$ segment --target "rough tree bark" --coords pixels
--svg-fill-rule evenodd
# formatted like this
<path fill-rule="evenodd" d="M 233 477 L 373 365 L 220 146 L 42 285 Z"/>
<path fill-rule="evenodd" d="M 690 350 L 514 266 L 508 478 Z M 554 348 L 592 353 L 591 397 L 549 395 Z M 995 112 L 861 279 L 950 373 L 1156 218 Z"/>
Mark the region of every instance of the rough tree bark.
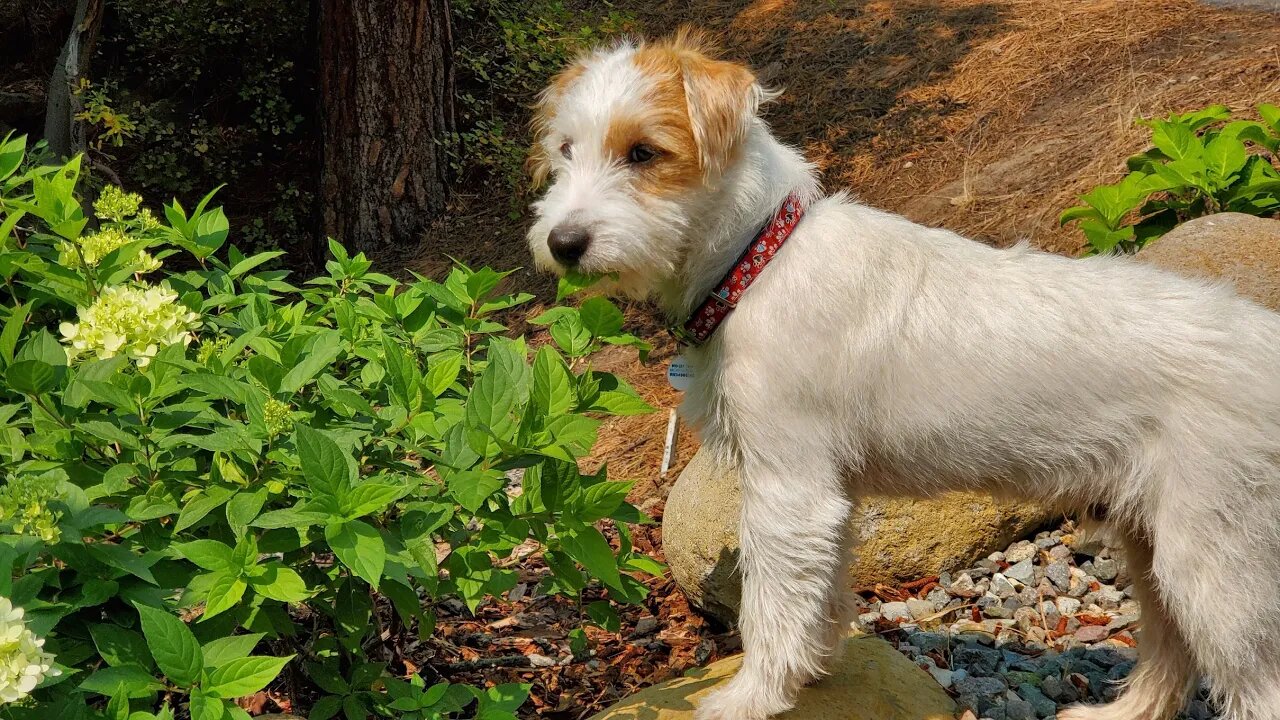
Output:
<path fill-rule="evenodd" d="M 52 73 L 47 94 L 44 135 L 50 149 L 56 157 L 67 157 L 87 151 L 87 141 L 84 125 L 75 118 L 82 109 L 76 90 L 82 77 L 86 77 L 103 18 L 104 0 L 77 0 L 72 26 Z"/>
<path fill-rule="evenodd" d="M 323 231 L 350 248 L 367 251 L 417 244 L 428 222 L 442 211 L 446 197 L 446 142 L 454 128 L 452 47 L 447 0 L 320 0 L 319 22 L 323 149 L 321 194 Z"/>

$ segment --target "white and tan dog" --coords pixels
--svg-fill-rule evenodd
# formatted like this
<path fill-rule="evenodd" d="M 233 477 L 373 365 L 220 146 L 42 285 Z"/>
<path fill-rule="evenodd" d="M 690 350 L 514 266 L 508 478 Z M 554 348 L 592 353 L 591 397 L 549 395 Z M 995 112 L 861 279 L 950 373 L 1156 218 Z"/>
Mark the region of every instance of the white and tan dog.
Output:
<path fill-rule="evenodd" d="M 1036 502 L 1081 515 L 1102 517 L 1123 538 L 1144 612 L 1139 663 L 1123 696 L 1110 706 L 1078 707 L 1060 716 L 1072 720 L 1165 720 L 1180 710 L 1198 674 L 1206 675 L 1228 720 L 1280 720 L 1280 317 L 1218 285 L 1187 280 L 1120 257 L 1068 259 L 1017 247 L 1003 251 L 858 204 L 845 195 L 821 196 L 811 164 L 774 138 L 756 111 L 769 96 L 746 67 L 710 58 L 695 33 L 656 43 L 623 43 L 586 55 L 560 74 L 543 96 L 532 169 L 536 179 L 552 178 L 528 238 L 540 266 L 617 274 L 617 292 L 655 298 L 673 321 L 681 322 L 718 282 L 790 193 L 808 205 L 799 226 L 707 343 L 686 352 L 696 376 L 684 412 L 700 424 L 704 445 L 740 469 L 744 495 L 741 522 L 744 664 L 735 678 L 700 704 L 699 720 L 758 720 L 790 708 L 799 687 L 819 677 L 846 625 L 850 511 L 863 493 L 926 496 L 949 490 L 981 490 Z"/>

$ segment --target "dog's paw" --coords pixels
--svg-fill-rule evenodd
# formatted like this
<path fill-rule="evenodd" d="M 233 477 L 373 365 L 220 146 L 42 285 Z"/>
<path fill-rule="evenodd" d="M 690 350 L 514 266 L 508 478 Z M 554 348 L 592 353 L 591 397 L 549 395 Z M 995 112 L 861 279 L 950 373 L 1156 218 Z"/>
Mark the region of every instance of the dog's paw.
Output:
<path fill-rule="evenodd" d="M 751 689 L 743 687 L 741 683 L 731 682 L 724 687 L 709 694 L 699 702 L 694 713 L 694 720 L 765 720 L 772 715 L 789 709 L 791 704 L 781 703 L 770 703 L 762 700 L 759 693 L 752 692 Z"/>

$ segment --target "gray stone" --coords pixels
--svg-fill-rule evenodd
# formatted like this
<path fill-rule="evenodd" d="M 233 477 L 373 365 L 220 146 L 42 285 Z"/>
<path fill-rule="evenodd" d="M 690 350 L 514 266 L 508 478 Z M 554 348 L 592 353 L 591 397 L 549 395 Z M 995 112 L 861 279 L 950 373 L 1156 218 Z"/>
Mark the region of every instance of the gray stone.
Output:
<path fill-rule="evenodd" d="M 1017 590 L 1005 575 L 1001 573 L 997 573 L 992 577 L 990 587 L 990 592 L 1002 599 L 1006 599 L 1016 594 Z"/>
<path fill-rule="evenodd" d="M 908 605 L 904 602 L 889 602 L 881 604 L 880 613 L 885 619 L 894 622 L 898 622 L 912 619 L 912 615 Z"/>
<path fill-rule="evenodd" d="M 939 586 L 934 588 L 927 594 L 925 599 L 929 600 L 935 604 L 941 602 L 945 607 L 945 603 L 950 600 L 950 595 L 944 587 Z"/>
<path fill-rule="evenodd" d="M 1041 684 L 1041 690 L 1048 697 L 1060 704 L 1069 704 L 1079 700 L 1079 694 L 1074 685 L 1055 676 L 1050 675 L 1043 680 Z"/>
<path fill-rule="evenodd" d="M 963 598 L 972 598 L 980 596 L 984 591 L 980 590 L 970 574 L 966 572 L 960 574 L 953 582 L 948 589 L 951 594 Z"/>
<path fill-rule="evenodd" d="M 1058 560 L 1048 565 L 1045 569 L 1045 575 L 1059 591 L 1065 592 L 1069 590 L 1071 575 L 1069 565 L 1063 560 Z"/>
<path fill-rule="evenodd" d="M 1004 571 L 1004 575 L 1025 585 L 1033 584 L 1034 574 L 1035 569 L 1030 558 L 1019 562 L 1011 566 Z"/>
<path fill-rule="evenodd" d="M 953 664 L 966 668 L 973 676 L 990 676 L 995 675 L 1003 657 L 1001 651 L 979 645 L 969 645 L 957 648 L 953 652 Z"/>
<path fill-rule="evenodd" d="M 1020 541 L 1010 546 L 1005 553 L 1005 561 L 1011 564 L 1016 564 L 1026 560 L 1030 560 L 1036 556 L 1038 549 L 1033 543 L 1026 541 Z"/>
<path fill-rule="evenodd" d="M 1020 684 L 1017 690 L 1018 694 L 1022 698 L 1032 706 L 1038 718 L 1047 718 L 1056 714 L 1057 708 L 1056 703 L 1039 690 L 1035 685 L 1028 683 Z"/>
<path fill-rule="evenodd" d="M 1059 597 L 1055 602 L 1057 609 L 1062 616 L 1069 616 L 1077 614 L 1081 607 L 1081 602 L 1077 599 L 1069 597 Z"/>
<path fill-rule="evenodd" d="M 934 603 L 930 601 L 914 598 L 910 598 L 905 603 L 908 611 L 911 617 L 916 620 L 922 620 L 933 615 L 938 611 Z"/>
<path fill-rule="evenodd" d="M 997 677 L 990 677 L 968 676 L 962 679 L 955 679 L 953 674 L 953 687 L 960 695 L 969 695 L 977 697 L 989 697 L 1002 695 L 1007 689 L 1004 681 Z"/>
<path fill-rule="evenodd" d="M 1034 708 L 1030 703 L 1013 693 L 1006 694 L 1005 708 L 1007 720 L 1037 720 L 1037 714 Z"/>
<path fill-rule="evenodd" d="M 1117 576 L 1120 569 L 1118 560 L 1113 559 L 1095 559 L 1093 562 L 1093 570 L 1092 574 L 1099 580 L 1103 582 L 1112 582 Z"/>

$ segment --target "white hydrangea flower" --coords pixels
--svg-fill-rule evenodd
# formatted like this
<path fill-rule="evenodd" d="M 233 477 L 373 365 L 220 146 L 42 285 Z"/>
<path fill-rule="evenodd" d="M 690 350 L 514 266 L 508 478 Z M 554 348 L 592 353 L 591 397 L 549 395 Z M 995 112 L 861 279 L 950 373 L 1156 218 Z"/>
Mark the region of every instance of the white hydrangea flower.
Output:
<path fill-rule="evenodd" d="M 201 317 L 179 303 L 176 293 L 165 286 L 138 286 L 114 286 L 104 288 L 91 306 L 78 309 L 78 323 L 63 322 L 59 328 L 68 346 L 68 357 L 73 361 L 82 354 L 92 354 L 102 359 L 124 354 L 134 360 L 139 367 L 146 367 L 160 348 L 175 343 L 188 344 Z"/>
<path fill-rule="evenodd" d="M 59 676 L 61 672 L 53 665 L 54 656 L 42 650 L 44 640 L 35 636 L 25 625 L 22 609 L 14 607 L 8 598 L 0 597 L 0 705 L 15 702 L 27 696 L 47 677 Z"/>

